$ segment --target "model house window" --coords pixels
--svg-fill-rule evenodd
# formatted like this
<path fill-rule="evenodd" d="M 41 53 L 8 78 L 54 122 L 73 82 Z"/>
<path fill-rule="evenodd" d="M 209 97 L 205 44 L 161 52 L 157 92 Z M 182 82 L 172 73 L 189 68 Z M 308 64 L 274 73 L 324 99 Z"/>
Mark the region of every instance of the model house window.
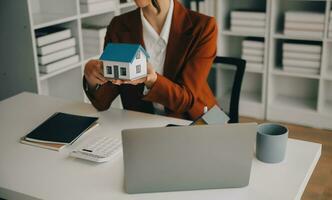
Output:
<path fill-rule="evenodd" d="M 136 71 L 137 75 L 139 73 L 141 73 L 141 65 L 137 65 L 136 67 Z"/>
<path fill-rule="evenodd" d="M 126 74 L 126 68 L 122 67 L 120 69 L 120 75 L 122 76 L 126 76 L 127 72 Z"/>
<path fill-rule="evenodd" d="M 112 74 L 112 66 L 108 66 L 106 67 L 107 71 L 107 74 Z"/>
<path fill-rule="evenodd" d="M 140 59 L 140 51 L 138 51 L 136 55 L 136 59 Z"/>

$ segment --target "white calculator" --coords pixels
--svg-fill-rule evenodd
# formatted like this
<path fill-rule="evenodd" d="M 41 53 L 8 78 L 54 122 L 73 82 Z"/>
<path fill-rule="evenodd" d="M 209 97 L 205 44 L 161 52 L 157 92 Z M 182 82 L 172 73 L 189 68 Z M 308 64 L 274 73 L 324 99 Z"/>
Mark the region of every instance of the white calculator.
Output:
<path fill-rule="evenodd" d="M 90 139 L 86 141 L 76 149 L 75 150 L 71 152 L 70 156 L 96 162 L 105 162 L 110 160 L 115 157 L 121 152 L 122 152 L 122 147 L 121 140 L 110 136 L 105 136 L 103 137 L 98 137 Z"/>

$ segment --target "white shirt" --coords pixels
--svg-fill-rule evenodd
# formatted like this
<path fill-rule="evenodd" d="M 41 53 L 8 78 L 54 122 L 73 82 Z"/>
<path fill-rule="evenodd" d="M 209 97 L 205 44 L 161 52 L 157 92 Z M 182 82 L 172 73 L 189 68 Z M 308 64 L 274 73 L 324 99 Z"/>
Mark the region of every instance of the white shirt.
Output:
<path fill-rule="evenodd" d="M 174 8 L 174 4 L 173 0 L 170 0 L 170 6 L 166 18 L 165 22 L 161 31 L 160 35 L 155 31 L 151 25 L 144 16 L 142 9 L 140 9 L 143 32 L 143 38 L 146 50 L 150 57 L 148 62 L 152 65 L 157 73 L 162 75 L 164 70 L 164 65 L 166 54 L 167 45 L 170 32 L 173 13 Z M 155 109 L 157 113 L 162 114 L 164 113 L 164 108 L 161 104 L 153 103 Z M 150 91 L 145 87 L 143 94 L 145 95 Z"/>

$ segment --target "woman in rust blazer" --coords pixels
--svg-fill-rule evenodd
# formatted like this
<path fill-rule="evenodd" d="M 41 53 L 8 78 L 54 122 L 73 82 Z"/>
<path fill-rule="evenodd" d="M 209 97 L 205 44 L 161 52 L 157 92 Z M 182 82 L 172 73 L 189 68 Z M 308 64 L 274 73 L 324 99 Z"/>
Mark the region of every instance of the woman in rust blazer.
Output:
<path fill-rule="evenodd" d="M 217 45 L 217 27 L 215 19 L 184 8 L 177 0 L 174 0 L 173 14 L 167 46 L 165 60 L 163 68 L 163 75 L 157 73 L 153 70 L 153 66 L 149 65 L 147 78 L 141 79 L 139 81 L 125 82 L 117 80 L 109 81 L 104 78 L 102 74 L 102 63 L 97 60 L 91 60 L 86 64 L 84 73 L 83 84 L 85 90 L 88 97 L 94 106 L 99 110 L 105 110 L 109 108 L 113 100 L 120 94 L 123 107 L 126 109 L 150 113 L 154 113 L 154 108 L 153 103 L 158 103 L 164 106 L 166 115 L 176 117 L 187 119 L 194 119 L 203 114 L 205 105 L 210 108 L 216 104 L 215 98 L 208 85 L 207 80 L 213 61 L 216 55 Z M 105 44 L 110 42 L 117 43 L 138 43 L 145 47 L 143 39 L 142 24 L 140 10 L 147 6 L 153 6 L 156 11 L 155 16 L 157 19 L 164 2 L 170 0 L 134 0 L 139 8 L 135 10 L 113 18 L 108 28 L 105 38 Z M 150 90 L 145 96 L 143 91 L 145 86 Z"/>

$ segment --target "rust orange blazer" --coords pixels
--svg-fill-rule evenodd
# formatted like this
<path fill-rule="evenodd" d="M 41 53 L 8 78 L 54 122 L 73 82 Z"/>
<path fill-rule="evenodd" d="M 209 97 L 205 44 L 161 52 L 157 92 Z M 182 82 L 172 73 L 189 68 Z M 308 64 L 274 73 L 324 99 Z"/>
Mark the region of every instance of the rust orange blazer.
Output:
<path fill-rule="evenodd" d="M 98 90 L 94 91 L 86 92 L 88 97 L 94 106 L 99 110 L 105 110 L 109 108 L 113 100 L 120 94 L 124 109 L 132 110 L 150 113 L 154 113 L 154 109 L 152 101 L 164 105 L 166 114 L 170 116 L 188 119 L 194 119 L 202 115 L 204 106 L 210 108 L 216 104 L 215 98 L 208 85 L 207 80 L 213 61 L 216 55 L 217 45 L 217 27 L 215 19 L 189 10 L 184 7 L 176 0 L 174 0 L 174 10 L 164 66 L 164 75 L 157 74 L 157 80 L 147 95 L 143 96 L 144 84 L 136 85 L 115 85 L 109 82 L 101 86 Z M 113 18 L 109 26 L 105 38 L 105 44 L 110 42 L 121 43 L 140 43 L 144 48 L 144 43 L 142 33 L 142 24 L 140 16 L 140 10 L 138 9 Z M 83 80 L 85 85 L 85 77 Z"/>

